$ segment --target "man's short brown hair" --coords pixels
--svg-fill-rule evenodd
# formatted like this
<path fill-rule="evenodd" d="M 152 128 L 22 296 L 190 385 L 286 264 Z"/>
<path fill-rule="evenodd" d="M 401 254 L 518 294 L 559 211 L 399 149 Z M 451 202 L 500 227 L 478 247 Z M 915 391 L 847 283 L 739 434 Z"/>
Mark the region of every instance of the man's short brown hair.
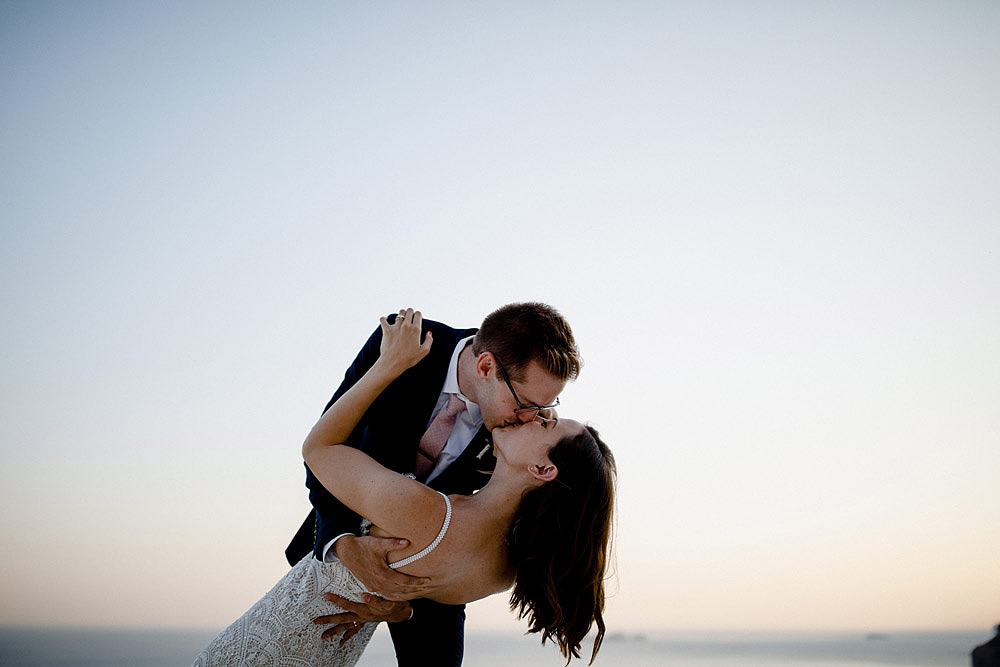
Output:
<path fill-rule="evenodd" d="M 523 381 L 528 364 L 535 360 L 549 373 L 561 380 L 572 380 L 578 376 L 582 362 L 571 328 L 564 318 L 553 307 L 540 303 L 530 302 L 505 305 L 489 314 L 484 320 L 473 342 L 473 351 L 477 356 L 487 350 L 497 357 L 512 380 Z"/>

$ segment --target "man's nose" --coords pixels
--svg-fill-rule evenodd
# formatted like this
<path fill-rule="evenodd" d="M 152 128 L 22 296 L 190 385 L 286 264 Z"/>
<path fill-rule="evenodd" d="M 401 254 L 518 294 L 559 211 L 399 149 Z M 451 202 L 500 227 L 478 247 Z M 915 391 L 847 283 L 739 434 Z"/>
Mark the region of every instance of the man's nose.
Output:
<path fill-rule="evenodd" d="M 519 420 L 522 423 L 529 423 L 535 420 L 536 412 L 529 410 L 518 412 L 515 413 L 515 418 Z"/>

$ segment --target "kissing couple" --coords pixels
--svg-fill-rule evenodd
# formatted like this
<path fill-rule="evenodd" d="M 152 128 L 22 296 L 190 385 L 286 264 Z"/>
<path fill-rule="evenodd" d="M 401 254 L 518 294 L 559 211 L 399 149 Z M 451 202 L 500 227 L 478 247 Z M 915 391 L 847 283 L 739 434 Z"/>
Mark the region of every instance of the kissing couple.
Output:
<path fill-rule="evenodd" d="M 478 329 L 454 329 L 408 309 L 381 319 L 303 444 L 307 486 L 313 509 L 285 552 L 292 568 L 267 594 L 213 640 L 193 664 L 198 667 L 222 665 L 356 665 L 378 622 L 387 621 L 399 665 L 460 666 L 463 658 L 465 603 L 510 589 L 510 605 L 543 639 L 556 643 L 567 662 L 580 655 L 580 644 L 592 626 L 597 625 L 591 663 L 603 639 L 604 579 L 610 540 L 616 471 L 613 456 L 592 427 L 555 415 L 559 395 L 582 365 L 570 326 L 554 308 L 538 302 L 504 305 L 486 317 Z"/>

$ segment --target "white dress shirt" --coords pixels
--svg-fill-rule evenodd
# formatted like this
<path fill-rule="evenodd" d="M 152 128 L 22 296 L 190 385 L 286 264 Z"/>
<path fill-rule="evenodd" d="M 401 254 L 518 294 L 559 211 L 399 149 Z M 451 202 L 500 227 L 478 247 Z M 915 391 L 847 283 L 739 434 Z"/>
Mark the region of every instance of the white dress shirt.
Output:
<path fill-rule="evenodd" d="M 448 439 L 428 477 L 425 483 L 429 483 L 442 473 L 444 469 L 462 454 L 480 428 L 483 422 L 479 406 L 461 393 L 458 381 L 458 359 L 462 351 L 474 336 L 469 336 L 458 343 L 452 356 L 446 378 L 436 405 L 428 422 L 427 427 L 449 401 L 449 394 L 456 394 L 465 404 L 466 410 L 459 413 Z"/>

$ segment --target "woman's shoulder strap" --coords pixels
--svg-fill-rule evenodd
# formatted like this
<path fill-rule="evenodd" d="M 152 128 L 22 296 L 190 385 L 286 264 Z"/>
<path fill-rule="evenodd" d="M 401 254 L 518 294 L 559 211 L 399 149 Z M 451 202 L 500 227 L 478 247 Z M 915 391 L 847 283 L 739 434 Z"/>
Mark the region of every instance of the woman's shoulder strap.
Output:
<path fill-rule="evenodd" d="M 408 565 L 422 558 L 432 552 L 440 543 L 444 537 L 449 527 L 452 515 L 452 506 L 448 496 L 440 492 L 436 492 L 444 499 L 446 506 L 446 514 L 441 528 L 438 534 L 432 542 L 426 547 L 417 553 L 398 561 L 388 564 L 389 567 L 395 569 Z"/>

